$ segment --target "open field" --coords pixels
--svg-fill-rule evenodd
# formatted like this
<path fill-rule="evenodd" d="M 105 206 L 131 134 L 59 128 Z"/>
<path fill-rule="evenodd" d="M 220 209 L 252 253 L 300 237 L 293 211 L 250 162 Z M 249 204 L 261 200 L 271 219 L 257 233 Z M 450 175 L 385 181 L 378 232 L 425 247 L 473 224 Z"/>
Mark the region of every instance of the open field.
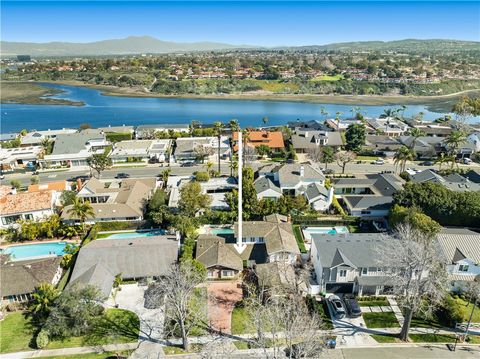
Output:
<path fill-rule="evenodd" d="M 266 85 L 267 87 L 271 86 L 273 91 L 264 90 L 241 93 L 223 94 L 211 94 L 197 95 L 193 94 L 175 95 L 167 95 L 145 91 L 144 87 L 122 87 L 86 84 L 80 81 L 42 81 L 57 84 L 61 84 L 91 88 L 99 90 L 106 96 L 137 97 L 166 98 L 218 99 L 235 100 L 283 101 L 313 103 L 355 105 L 380 105 L 390 106 L 401 105 L 426 105 L 429 110 L 441 112 L 444 111 L 451 111 L 453 105 L 463 96 L 480 96 L 480 90 L 469 90 L 447 95 L 431 96 L 373 95 L 331 95 L 285 94 L 273 93 L 277 89 L 275 84 Z"/>
<path fill-rule="evenodd" d="M 10 103 L 33 104 L 62 105 L 80 106 L 85 105 L 81 102 L 78 102 L 60 99 L 55 99 L 47 97 L 60 93 L 61 91 L 44 87 L 32 82 L 5 82 L 1 81 L 1 103 Z"/>

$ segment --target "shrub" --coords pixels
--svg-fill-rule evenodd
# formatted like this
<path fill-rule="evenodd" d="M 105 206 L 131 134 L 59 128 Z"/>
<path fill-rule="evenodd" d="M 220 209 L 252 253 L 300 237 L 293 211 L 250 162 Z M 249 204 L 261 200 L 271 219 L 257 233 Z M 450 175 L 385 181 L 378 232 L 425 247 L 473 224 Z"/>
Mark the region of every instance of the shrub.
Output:
<path fill-rule="evenodd" d="M 452 296 L 446 295 L 442 303 L 439 307 L 435 313 L 435 315 L 443 325 L 450 327 L 454 327 L 456 323 L 459 323 L 463 321 L 463 314 L 458 304 Z"/>
<path fill-rule="evenodd" d="M 200 182 L 205 182 L 209 181 L 210 177 L 210 175 L 206 172 L 196 172 L 196 180 Z"/>
<path fill-rule="evenodd" d="M 48 345 L 49 341 L 49 335 L 47 331 L 42 329 L 38 334 L 36 338 L 36 345 L 38 349 L 42 349 L 46 347 Z"/>
<path fill-rule="evenodd" d="M 106 135 L 106 139 L 111 142 L 113 143 L 132 139 L 132 134 L 130 133 L 118 133 L 114 132 L 116 133 L 107 133 Z"/>

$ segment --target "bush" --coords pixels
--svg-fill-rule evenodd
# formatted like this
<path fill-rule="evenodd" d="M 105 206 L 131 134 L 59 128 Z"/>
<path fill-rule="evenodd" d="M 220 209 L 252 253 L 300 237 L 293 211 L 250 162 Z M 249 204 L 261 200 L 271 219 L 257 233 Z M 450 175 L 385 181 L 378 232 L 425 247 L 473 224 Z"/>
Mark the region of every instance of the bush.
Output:
<path fill-rule="evenodd" d="M 200 182 L 205 182 L 209 181 L 210 177 L 210 175 L 206 172 L 196 172 L 195 177 L 196 175 L 196 180 Z"/>
<path fill-rule="evenodd" d="M 445 295 L 445 297 L 442 303 L 439 307 L 435 313 L 435 315 L 442 324 L 449 327 L 454 327 L 456 323 L 463 322 L 463 314 L 458 304 L 453 297 L 449 295 Z"/>
<path fill-rule="evenodd" d="M 132 139 L 132 134 L 130 133 L 120 133 L 114 132 L 116 133 L 107 133 L 106 135 L 106 139 L 111 142 L 113 143 Z"/>
<path fill-rule="evenodd" d="M 42 349 L 46 347 L 48 345 L 49 341 L 49 335 L 47 331 L 42 329 L 38 334 L 36 338 L 36 345 L 38 349 Z"/>

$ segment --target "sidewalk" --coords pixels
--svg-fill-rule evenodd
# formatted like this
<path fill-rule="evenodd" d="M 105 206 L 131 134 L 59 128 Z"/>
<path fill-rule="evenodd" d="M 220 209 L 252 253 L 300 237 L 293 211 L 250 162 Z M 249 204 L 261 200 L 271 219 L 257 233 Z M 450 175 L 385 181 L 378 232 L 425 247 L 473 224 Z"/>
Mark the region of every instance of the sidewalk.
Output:
<path fill-rule="evenodd" d="M 387 299 L 394 313 L 396 318 L 402 328 L 404 321 L 404 317 L 398 304 L 394 298 L 388 296 Z"/>

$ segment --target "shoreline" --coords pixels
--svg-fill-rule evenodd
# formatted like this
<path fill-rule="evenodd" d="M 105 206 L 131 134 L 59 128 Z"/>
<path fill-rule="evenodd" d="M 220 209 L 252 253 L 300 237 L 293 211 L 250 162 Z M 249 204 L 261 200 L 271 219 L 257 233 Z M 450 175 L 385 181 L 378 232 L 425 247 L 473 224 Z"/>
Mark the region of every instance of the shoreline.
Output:
<path fill-rule="evenodd" d="M 169 95 L 147 92 L 143 92 L 138 88 L 125 88 L 103 85 L 86 84 L 79 81 L 42 81 L 33 83 L 40 84 L 42 83 L 83 87 L 98 90 L 104 96 L 143 98 L 195 99 L 200 100 L 228 100 L 261 101 L 291 102 L 362 106 L 372 106 L 423 105 L 430 111 L 437 112 L 450 112 L 453 106 L 450 102 L 470 94 L 476 95 L 480 95 L 480 89 L 469 90 L 445 95 L 433 96 L 372 95 L 330 95 L 296 94 L 254 93 L 230 94 L 207 94 L 203 95 L 187 94 Z"/>
<path fill-rule="evenodd" d="M 2 95 L 0 99 L 0 103 L 4 105 L 12 104 L 35 105 L 75 106 L 85 106 L 84 102 L 65 99 L 51 98 L 54 96 L 64 92 L 60 90 L 42 86 L 40 82 L 28 81 L 20 81 L 16 82 L 12 81 L 1 81 L 1 85 Z"/>

